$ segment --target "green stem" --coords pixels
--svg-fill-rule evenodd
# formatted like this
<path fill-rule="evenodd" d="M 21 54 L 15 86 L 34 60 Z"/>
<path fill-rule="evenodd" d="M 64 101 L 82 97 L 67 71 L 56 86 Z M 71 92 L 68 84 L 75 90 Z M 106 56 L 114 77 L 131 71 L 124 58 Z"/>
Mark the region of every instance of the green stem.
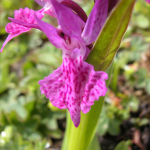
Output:
<path fill-rule="evenodd" d="M 70 136 L 68 142 L 68 150 L 86 150 L 90 144 L 95 134 L 97 124 L 99 116 L 101 112 L 104 101 L 104 97 L 99 97 L 101 98 L 97 101 L 95 103 L 91 108 L 90 112 L 86 114 L 81 113 L 81 120 L 80 124 L 78 128 L 75 128 L 73 123 L 71 121 L 71 127 Z"/>
<path fill-rule="evenodd" d="M 71 121 L 69 112 L 67 109 L 66 114 L 67 118 L 66 116 L 67 120 L 66 125 L 67 123 L 66 128 L 65 134 L 62 145 L 61 150 L 68 150 L 68 142 L 70 134 L 71 128 Z"/>

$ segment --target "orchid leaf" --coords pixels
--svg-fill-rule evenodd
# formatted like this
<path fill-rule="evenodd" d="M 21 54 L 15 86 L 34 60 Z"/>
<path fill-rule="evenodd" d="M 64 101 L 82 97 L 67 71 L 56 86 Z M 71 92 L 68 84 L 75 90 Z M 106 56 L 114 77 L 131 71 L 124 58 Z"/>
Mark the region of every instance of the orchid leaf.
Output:
<path fill-rule="evenodd" d="M 124 150 L 128 150 L 128 143 L 124 141 L 122 141 L 116 146 L 115 150 L 122 150 L 120 149 Z"/>
<path fill-rule="evenodd" d="M 131 16 L 135 0 L 121 0 L 116 7 L 112 12 L 108 18 L 105 24 L 94 45 L 93 49 L 87 58 L 86 61 L 91 64 L 95 67 L 95 70 L 101 70 L 105 71 L 110 65 L 111 64 L 116 53 L 120 45 L 122 39 L 129 23 Z"/>

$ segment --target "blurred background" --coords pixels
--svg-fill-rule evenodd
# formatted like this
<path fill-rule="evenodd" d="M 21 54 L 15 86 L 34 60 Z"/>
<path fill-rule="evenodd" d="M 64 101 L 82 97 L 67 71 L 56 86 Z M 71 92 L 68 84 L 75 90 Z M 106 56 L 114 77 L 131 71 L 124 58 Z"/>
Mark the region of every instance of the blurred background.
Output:
<path fill-rule="evenodd" d="M 56 49 L 48 40 L 44 34 L 40 31 L 32 29 L 30 32 L 23 34 L 15 38 L 8 43 L 0 55 L 0 150 L 60 150 L 66 125 L 66 115 L 65 110 L 60 110 L 54 107 L 45 96 L 40 94 L 38 81 L 53 72 L 62 63 L 61 50 Z M 150 150 L 150 43 L 150 5 L 146 4 L 144 0 L 138 0 L 135 6 L 131 21 L 117 54 L 112 65 L 113 69 L 108 92 L 105 101 L 105 105 L 99 120 L 97 130 L 97 134 L 102 150 Z M 22 1 L 16 0 L 0 0 L 0 47 L 1 47 L 8 34 L 6 33 L 5 28 L 6 24 L 9 22 L 8 17 L 13 17 L 13 13 L 16 9 L 28 7 L 31 9 L 37 10 L 41 8 L 32 0 L 26 0 Z M 84 0 L 76 0 L 86 12 L 88 14 L 89 14 L 93 5 L 93 1 Z M 57 22 L 56 19 L 46 16 L 44 20 L 56 26 Z"/>

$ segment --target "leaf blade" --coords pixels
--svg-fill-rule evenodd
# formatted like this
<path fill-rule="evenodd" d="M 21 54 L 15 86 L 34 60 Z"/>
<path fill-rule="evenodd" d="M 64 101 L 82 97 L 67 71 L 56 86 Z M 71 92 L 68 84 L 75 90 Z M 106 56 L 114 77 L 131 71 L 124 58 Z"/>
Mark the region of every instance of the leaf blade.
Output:
<path fill-rule="evenodd" d="M 87 58 L 86 61 L 91 64 L 95 67 L 95 70 L 101 70 L 105 71 L 110 65 L 111 64 L 116 53 L 120 45 L 122 39 L 129 23 L 131 16 L 135 0 L 121 0 L 116 7 L 117 8 L 113 10 L 110 16 L 107 20 L 100 34 L 99 35 L 97 40 L 94 45 L 93 49 Z"/>

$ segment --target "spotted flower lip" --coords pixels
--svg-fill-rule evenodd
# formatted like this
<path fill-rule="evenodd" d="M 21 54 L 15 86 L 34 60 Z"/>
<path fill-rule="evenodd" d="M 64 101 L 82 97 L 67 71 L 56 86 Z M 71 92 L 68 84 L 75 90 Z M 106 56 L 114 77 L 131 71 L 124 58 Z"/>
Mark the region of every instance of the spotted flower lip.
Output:
<path fill-rule="evenodd" d="M 39 81 L 41 93 L 45 95 L 51 102 L 55 106 L 61 109 L 67 108 L 70 113 L 70 116 L 75 126 L 78 127 L 80 123 L 81 112 L 86 113 L 90 111 L 92 105 L 94 105 L 94 101 L 99 99 L 100 96 L 104 96 L 107 91 L 106 83 L 105 82 L 108 78 L 107 72 L 99 71 L 94 71 L 94 66 L 87 63 L 84 60 L 88 55 L 90 51 L 89 50 L 90 44 L 95 41 L 107 17 L 108 7 L 108 0 L 97 0 L 86 22 L 86 23 L 79 17 L 78 13 L 75 13 L 71 8 L 64 5 L 59 1 L 53 0 L 49 0 L 41 1 L 37 0 L 35 1 L 44 7 L 40 11 L 32 13 L 32 16 L 28 15 L 25 20 L 21 19 L 23 15 L 27 14 L 24 8 L 16 14 L 19 16 L 14 18 L 9 18 L 12 22 L 14 24 L 14 28 L 8 28 L 7 31 L 10 35 L 14 34 L 16 36 L 33 28 L 39 29 L 45 33 L 51 43 L 56 47 L 62 50 L 62 55 L 63 61 L 60 67 L 51 74 Z M 57 28 L 41 20 L 45 12 L 47 13 L 48 7 L 50 3 L 53 13 L 58 21 L 58 26 Z M 21 27 L 17 35 L 17 30 L 16 26 Z M 28 10 L 29 13 L 32 10 Z M 33 19 L 35 21 L 29 21 Z"/>

